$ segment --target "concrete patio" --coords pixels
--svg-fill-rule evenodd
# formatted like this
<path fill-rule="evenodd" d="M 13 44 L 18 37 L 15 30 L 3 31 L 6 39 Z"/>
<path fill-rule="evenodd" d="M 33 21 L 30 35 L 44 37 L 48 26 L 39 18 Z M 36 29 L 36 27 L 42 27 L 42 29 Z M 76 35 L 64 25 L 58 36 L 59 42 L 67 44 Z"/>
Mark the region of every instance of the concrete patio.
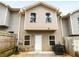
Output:
<path fill-rule="evenodd" d="M 15 55 L 14 54 L 9 57 L 71 57 L 71 56 L 67 54 L 61 55 L 55 55 L 54 52 L 20 52 L 19 54 Z"/>

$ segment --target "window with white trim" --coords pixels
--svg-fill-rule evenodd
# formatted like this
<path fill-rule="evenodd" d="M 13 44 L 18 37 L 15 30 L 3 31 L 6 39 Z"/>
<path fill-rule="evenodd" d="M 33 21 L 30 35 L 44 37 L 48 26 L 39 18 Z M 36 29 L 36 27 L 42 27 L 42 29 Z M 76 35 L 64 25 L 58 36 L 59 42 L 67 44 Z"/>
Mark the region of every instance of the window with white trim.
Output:
<path fill-rule="evenodd" d="M 46 22 L 48 23 L 52 22 L 51 19 L 51 14 L 50 13 L 46 13 Z"/>
<path fill-rule="evenodd" d="M 26 35 L 24 41 L 24 45 L 30 45 L 30 35 Z"/>
<path fill-rule="evenodd" d="M 31 15 L 30 22 L 36 22 L 36 13 L 32 13 L 31 12 L 30 17 Z"/>
<path fill-rule="evenodd" d="M 55 36 L 50 35 L 49 38 L 49 44 L 51 45 L 55 45 Z"/>

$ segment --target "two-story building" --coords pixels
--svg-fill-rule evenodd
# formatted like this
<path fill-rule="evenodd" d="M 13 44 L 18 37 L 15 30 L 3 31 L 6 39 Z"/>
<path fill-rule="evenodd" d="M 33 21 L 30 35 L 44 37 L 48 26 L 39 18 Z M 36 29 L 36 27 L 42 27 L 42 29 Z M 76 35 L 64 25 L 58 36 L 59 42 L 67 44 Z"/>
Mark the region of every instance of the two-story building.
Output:
<path fill-rule="evenodd" d="M 20 28 L 19 37 L 19 41 L 23 41 L 20 43 L 23 43 L 24 48 L 34 51 L 39 51 L 37 50 L 42 51 L 51 51 L 52 49 L 51 50 L 52 45 L 54 45 L 58 43 L 62 43 L 61 36 L 60 27 L 59 20 L 60 22 L 58 14 L 59 13 L 58 9 L 47 4 L 42 2 L 37 2 L 39 3 L 36 3 L 28 7 L 23 9 L 23 11 L 21 8 L 22 12 L 20 10 L 20 18 L 21 16 L 20 21 Z"/>

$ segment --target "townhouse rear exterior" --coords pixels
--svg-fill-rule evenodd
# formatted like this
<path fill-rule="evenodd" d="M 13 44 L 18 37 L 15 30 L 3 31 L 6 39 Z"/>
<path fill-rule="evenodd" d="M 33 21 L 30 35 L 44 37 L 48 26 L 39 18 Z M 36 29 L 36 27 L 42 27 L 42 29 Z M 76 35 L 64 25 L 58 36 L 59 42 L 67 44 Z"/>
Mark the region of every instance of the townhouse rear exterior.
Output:
<path fill-rule="evenodd" d="M 52 50 L 52 46 L 56 44 L 64 44 L 63 37 L 67 37 L 65 36 L 69 37 L 71 34 L 71 36 L 74 35 L 79 35 L 78 30 L 79 32 L 78 28 L 77 19 L 79 13 L 74 13 L 67 15 L 63 17 L 60 16 L 60 13 L 58 9 L 54 7 L 49 5 L 49 4 L 43 2 L 40 2 L 36 3 L 26 8 L 27 7 L 23 8 L 11 8 L 11 7 L 6 5 L 2 3 L 0 3 L 0 31 L 5 31 L 9 32 L 13 31 L 16 35 L 17 40 L 17 44 L 19 48 L 24 49 L 27 51 L 50 51 Z"/>

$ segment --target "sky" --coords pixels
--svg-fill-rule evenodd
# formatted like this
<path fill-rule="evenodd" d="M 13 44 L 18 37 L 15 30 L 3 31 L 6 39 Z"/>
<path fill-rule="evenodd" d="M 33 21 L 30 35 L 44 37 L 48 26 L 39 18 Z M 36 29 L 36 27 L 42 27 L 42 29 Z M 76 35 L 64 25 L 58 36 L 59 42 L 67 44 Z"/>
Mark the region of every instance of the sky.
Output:
<path fill-rule="evenodd" d="M 62 12 L 63 15 L 65 15 L 74 11 L 78 10 L 79 8 L 79 1 L 43 1 L 49 4 L 54 6 L 54 7 L 58 8 L 60 12 Z M 0 1 L 3 2 L 11 6 L 11 7 L 18 8 L 27 7 L 32 4 L 38 2 L 33 0 L 34 1 L 23 1 L 25 0 L 21 1 L 15 1 L 11 0 L 13 1 Z"/>

